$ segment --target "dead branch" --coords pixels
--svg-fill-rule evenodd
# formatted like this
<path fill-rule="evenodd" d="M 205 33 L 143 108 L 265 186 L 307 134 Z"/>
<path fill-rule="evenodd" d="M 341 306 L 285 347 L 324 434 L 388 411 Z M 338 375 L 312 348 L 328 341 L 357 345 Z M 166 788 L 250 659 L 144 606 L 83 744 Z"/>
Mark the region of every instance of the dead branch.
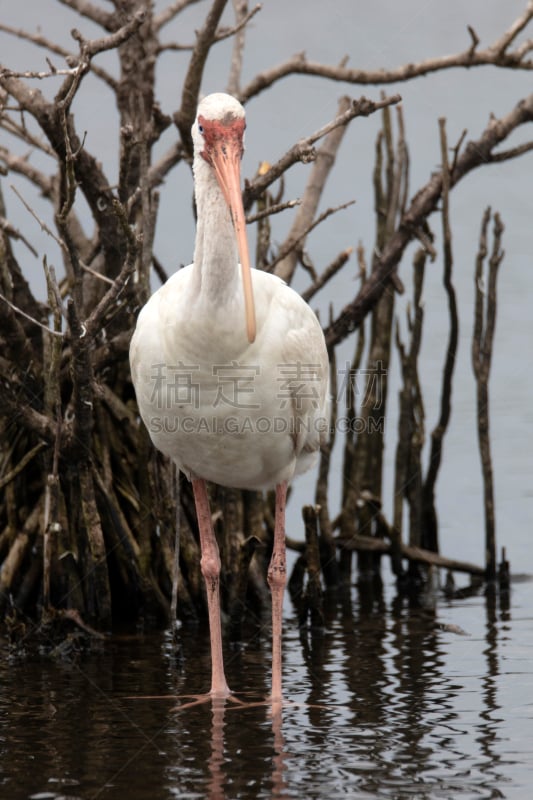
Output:
<path fill-rule="evenodd" d="M 172 20 L 187 7 L 196 3 L 200 0 L 175 0 L 171 3 L 167 7 L 156 16 L 155 16 L 153 21 L 154 29 L 158 31 Z"/>
<path fill-rule="evenodd" d="M 215 36 L 213 40 L 213 45 L 225 40 L 234 36 L 238 37 L 250 20 L 261 10 L 262 6 L 258 4 L 249 12 L 235 25 L 231 27 L 219 27 L 216 32 Z M 158 46 L 157 50 L 158 54 L 167 51 L 193 51 L 196 45 L 173 42 L 166 42 Z M 235 92 L 236 96 L 239 92 L 238 90 Z"/>
<path fill-rule="evenodd" d="M 427 183 L 415 196 L 409 208 L 403 216 L 397 229 L 379 257 L 377 266 L 354 300 L 345 307 L 336 319 L 325 331 L 327 346 L 334 346 L 348 336 L 360 323 L 382 294 L 390 276 L 396 268 L 407 245 L 415 236 L 422 223 L 435 209 L 442 194 L 442 171 L 433 174 Z M 466 175 L 478 166 L 492 164 L 494 157 L 493 149 L 503 141 L 520 125 L 533 121 L 533 94 L 519 102 L 511 112 L 499 119 L 492 118 L 479 139 L 469 142 L 457 160 L 450 177 L 450 187 L 454 186 Z"/>
<path fill-rule="evenodd" d="M 261 9 L 261 4 L 257 5 L 249 12 L 247 0 L 233 0 L 236 24 L 233 28 L 219 31 L 217 37 L 217 41 L 234 36 L 234 40 L 230 68 L 230 73 L 227 86 L 227 92 L 237 97 L 240 92 L 240 87 L 245 38 L 245 28 L 248 23 Z"/>
<path fill-rule="evenodd" d="M 362 85 L 374 85 L 404 82 L 438 71 L 459 67 L 468 68 L 485 65 L 516 69 L 533 70 L 533 61 L 524 60 L 531 47 L 531 41 L 513 51 L 509 51 L 510 46 L 520 32 L 526 27 L 533 16 L 533 6 L 530 0 L 522 15 L 511 26 L 508 31 L 492 44 L 481 50 L 476 47 L 479 40 L 472 27 L 468 29 L 474 41 L 466 50 L 456 54 L 427 59 L 415 64 L 409 63 L 393 69 L 366 70 L 360 69 L 350 69 L 344 66 L 331 66 L 307 60 L 305 53 L 298 53 L 279 65 L 257 75 L 242 91 L 241 99 L 244 103 L 286 76 L 301 74 L 325 78 L 334 81 Z"/>
<path fill-rule="evenodd" d="M 396 454 L 393 529 L 398 538 L 397 542 L 402 541 L 403 499 L 407 500 L 409 511 L 409 546 L 420 546 L 422 537 L 422 479 L 421 454 L 424 441 L 424 409 L 418 374 L 418 358 L 421 344 L 424 315 L 422 301 L 422 291 L 427 254 L 422 248 L 415 253 L 413 264 L 413 312 L 408 311 L 408 325 L 410 340 L 408 350 L 401 340 L 398 325 L 396 331 L 396 343 L 400 358 L 400 364 L 403 384 L 399 396 L 398 444 Z"/>
<path fill-rule="evenodd" d="M 376 510 L 381 506 L 385 426 L 388 398 L 388 377 L 392 343 L 392 334 L 395 300 L 395 286 L 390 282 L 372 311 L 366 367 L 363 372 L 364 393 L 360 401 L 360 428 L 357 434 L 357 455 L 350 480 L 358 489 L 355 498 L 355 523 L 357 530 L 381 537 L 383 532 Z M 402 213 L 401 203 L 405 193 L 403 188 L 407 180 L 407 156 L 401 112 L 398 116 L 398 134 L 394 136 L 390 110 L 387 106 L 382 113 L 382 127 L 376 141 L 376 156 L 373 176 L 374 190 L 374 201 L 377 223 L 371 276 L 377 268 L 378 256 L 386 246 Z M 358 561 L 360 570 L 376 576 L 379 572 L 379 560 L 368 554 L 358 553 Z"/>
<path fill-rule="evenodd" d="M 436 553 L 401 543 L 400 548 L 401 557 L 413 562 L 470 574 L 476 576 L 485 576 L 484 568 L 471 563 L 448 558 Z M 366 552 L 391 555 L 393 546 L 382 539 L 357 534 L 344 541 L 340 536 L 336 539 L 338 546 L 349 551 Z"/>
<path fill-rule="evenodd" d="M 43 48 L 64 58 L 67 64 L 73 64 L 76 60 L 76 56 L 70 51 L 58 45 L 54 42 L 41 34 L 37 33 L 31 33 L 22 29 L 18 29 L 0 22 L 0 30 Z M 91 64 L 91 70 L 93 74 L 102 80 L 115 92 L 117 84 L 113 77 L 105 70 L 95 64 Z M 57 74 L 58 70 L 52 69 L 48 74 L 51 76 Z"/>
<path fill-rule="evenodd" d="M 378 101 L 372 101 L 364 97 L 351 101 L 351 106 L 345 111 L 311 135 L 299 141 L 294 145 L 274 164 L 263 174 L 259 175 L 252 181 L 247 183 L 243 195 L 244 204 L 246 209 L 276 180 L 293 164 L 298 162 L 307 163 L 316 159 L 316 153 L 313 147 L 314 143 L 329 134 L 337 128 L 344 126 L 353 119 L 359 116 L 367 116 L 385 107 L 399 103 L 401 99 L 400 95 L 396 94 Z"/>
<path fill-rule="evenodd" d="M 329 512 L 328 487 L 332 452 L 335 444 L 338 408 L 338 397 L 337 366 L 335 351 L 331 351 L 330 356 L 330 394 L 331 398 L 330 433 L 327 442 L 322 446 L 320 455 L 319 468 L 315 492 L 315 513 L 317 514 L 320 533 L 319 538 L 319 546 L 320 562 L 326 586 L 330 587 L 338 585 L 339 573 L 332 525 Z"/>
<path fill-rule="evenodd" d="M 302 200 L 297 199 L 269 205 L 265 208 L 257 213 L 248 215 L 246 218 L 246 223 L 251 224 L 259 221 L 288 209 L 301 205 Z"/>
<path fill-rule="evenodd" d="M 202 28 L 198 33 L 196 45 L 189 62 L 189 66 L 183 84 L 181 105 L 179 110 L 174 115 L 174 121 L 179 131 L 186 150 L 189 156 L 192 152 L 191 128 L 195 118 L 197 103 L 205 64 L 211 47 L 215 39 L 219 21 L 228 0 L 214 0 Z"/>
<path fill-rule="evenodd" d="M 303 263 L 303 243 L 310 232 L 316 228 L 330 216 L 352 205 L 356 201 L 349 201 L 336 207 L 327 209 L 303 229 L 297 238 L 291 239 L 289 236 L 273 260 L 267 265 L 266 269 L 277 274 L 277 270 L 273 268 L 281 262 L 291 254 L 295 253 Z"/>
<path fill-rule="evenodd" d="M 486 575 L 489 580 L 495 580 L 497 572 L 493 477 L 490 447 L 489 416 L 489 399 L 488 384 L 490 372 L 496 318 L 497 296 L 496 289 L 497 275 L 504 253 L 501 249 L 501 240 L 504 228 L 498 213 L 494 214 L 493 245 L 488 264 L 488 277 L 484 279 L 484 262 L 488 252 L 487 239 L 487 231 L 491 216 L 491 209 L 487 208 L 483 216 L 478 254 L 476 260 L 474 325 L 472 343 L 472 359 L 477 389 L 477 426 L 484 487 Z"/>
<path fill-rule="evenodd" d="M 44 198 L 51 198 L 54 190 L 54 186 L 53 182 L 49 177 L 29 163 L 27 157 L 16 156 L 4 147 L 0 147 L 0 158 L 9 170 L 24 176 L 33 184 L 38 187 Z"/>
<path fill-rule="evenodd" d="M 102 8 L 96 6 L 87 0 L 59 0 L 59 2 L 71 8 L 76 11 L 82 16 L 87 18 L 109 31 L 113 31 L 117 28 L 116 21 L 116 16 L 112 13 L 105 12 Z"/>
<path fill-rule="evenodd" d="M 316 278 L 314 282 L 309 288 L 302 292 L 302 298 L 308 302 L 322 288 L 326 285 L 329 281 L 344 265 L 348 261 L 354 249 L 350 247 L 341 252 L 324 270 L 321 275 Z"/>
<path fill-rule="evenodd" d="M 72 152 L 77 154 L 73 164 L 76 180 L 84 193 L 100 232 L 100 238 L 111 278 L 116 276 L 122 265 L 122 253 L 124 249 L 124 238 L 114 216 L 108 213 L 114 199 L 109 184 L 98 161 L 81 146 L 81 142 L 75 131 L 72 116 L 65 120 L 62 108 L 57 104 L 48 102 L 39 90 L 31 90 L 21 79 L 0 77 L 0 86 L 18 101 L 21 107 L 35 118 L 51 143 L 60 162 L 65 162 L 67 156 L 66 141 L 68 141 Z M 67 137 L 64 132 L 64 123 L 66 124 Z"/>
<path fill-rule="evenodd" d="M 346 129 L 346 125 L 341 125 L 330 131 L 317 151 L 311 171 L 303 194 L 302 201 L 285 242 L 280 250 L 288 249 L 287 255 L 278 262 L 275 273 L 290 284 L 298 259 L 298 252 L 304 245 L 308 229 L 315 216 L 326 181 L 334 165 L 336 154 L 341 143 Z M 345 96 L 339 102 L 337 113 L 337 119 L 351 109 L 351 99 Z"/>
<path fill-rule="evenodd" d="M 305 552 L 306 566 L 308 577 L 307 584 L 303 599 L 303 607 L 300 613 L 300 625 L 305 621 L 305 617 L 309 614 L 312 627 L 322 626 L 324 622 L 322 589 L 320 579 L 320 565 L 318 531 L 318 508 L 311 506 L 304 506 L 302 512 L 305 528 L 306 548 Z"/>
<path fill-rule="evenodd" d="M 245 22 L 248 15 L 248 5 L 247 0 L 233 0 L 233 5 L 237 28 L 233 30 L 235 35 L 233 45 L 229 76 L 227 86 L 227 92 L 236 96 L 239 94 L 245 40 L 244 31 Z"/>
<path fill-rule="evenodd" d="M 4 488 L 20 474 L 25 468 L 42 449 L 42 448 L 46 446 L 44 442 L 40 442 L 27 452 L 18 464 L 9 472 L 1 477 L 0 478 L 0 489 Z"/>
<path fill-rule="evenodd" d="M 443 273 L 443 283 L 447 297 L 450 326 L 448 342 L 443 370 L 439 419 L 431 434 L 431 445 L 428 466 L 423 487 L 423 544 L 427 549 L 439 552 L 438 540 L 437 517 L 435 506 L 435 488 L 442 457 L 443 440 L 448 426 L 451 414 L 451 406 L 452 386 L 459 332 L 459 323 L 456 296 L 452 278 L 453 261 L 451 228 L 449 214 L 450 166 L 448 160 L 448 149 L 445 124 L 445 118 L 440 118 L 439 122 L 442 165 L 442 219 L 444 268 Z"/>
<path fill-rule="evenodd" d="M 170 0 L 158 15 L 146 0 L 115 1 L 109 13 L 93 0 L 60 0 L 84 19 L 101 26 L 104 35 L 89 40 L 83 30 L 72 33 L 80 51 L 75 55 L 44 37 L 0 25 L 0 30 L 42 49 L 47 68 L 26 71 L 0 70 L 0 125 L 14 149 L 0 145 L 0 164 L 28 180 L 53 210 L 53 223 L 26 204 L 36 221 L 58 242 L 67 276 L 59 284 L 45 262 L 48 303 L 37 302 L 17 260 L 19 231 L 10 222 L 0 195 L 0 454 L 0 604 L 21 602 L 21 612 L 38 615 L 42 606 L 57 607 L 61 616 L 109 625 L 112 594 L 116 619 L 159 621 L 178 603 L 180 616 L 200 617 L 205 606 L 191 487 L 183 480 L 179 502 L 180 542 L 175 539 L 176 503 L 170 464 L 155 452 L 139 419 L 126 359 L 134 315 L 147 297 L 152 264 L 162 279 L 167 276 L 152 251 L 160 197 L 155 190 L 177 163 L 190 157 L 190 130 L 210 48 L 226 37 L 235 37 L 229 87 L 244 100 L 291 69 L 291 63 L 263 74 L 241 89 L 245 26 L 260 7 L 249 10 L 245 0 L 234 0 L 235 24 L 229 28 L 219 24 L 228 0 L 211 0 L 191 53 L 175 121 L 182 136 L 154 161 L 154 146 L 173 119 L 156 105 L 155 75 L 159 54 L 182 46 L 159 41 L 158 33 L 196 0 Z M 532 149 L 533 142 L 495 151 L 514 128 L 533 118 L 533 98 L 526 99 L 504 119 L 491 121 L 481 137 L 465 146 L 461 137 L 450 158 L 407 207 L 409 163 L 400 110 L 396 145 L 388 107 L 400 101 L 398 96 L 343 101 L 337 117 L 291 147 L 272 167 L 263 164 L 244 192 L 249 222 L 258 222 L 257 265 L 268 268 L 273 252 L 270 219 L 299 201 L 283 201 L 284 172 L 297 162 L 315 162 L 290 234 L 278 249 L 278 269 L 289 281 L 298 261 L 310 275 L 307 300 L 325 286 L 347 261 L 352 248 L 346 248 L 326 267 L 313 264 L 313 254 L 303 249 L 308 234 L 337 208 L 318 213 L 325 182 L 347 125 L 353 118 L 384 110 L 375 177 L 378 235 L 369 278 L 362 246 L 356 252 L 362 284 L 355 300 L 326 326 L 331 361 L 332 437 L 321 456 L 314 507 L 306 516 L 307 543 L 287 540 L 301 555 L 297 570 L 301 586 L 307 559 L 308 592 L 320 586 L 321 571 L 327 586 L 349 580 L 353 550 L 375 554 L 368 563 L 377 575 L 380 554 L 389 553 L 398 576 L 403 574 L 402 560 L 463 568 L 424 549 L 401 549 L 398 532 L 384 517 L 380 501 L 382 432 L 365 438 L 360 422 L 375 426 L 374 412 L 384 415 L 382 371 L 388 357 L 395 294 L 403 288 L 396 269 L 406 244 L 416 238 L 424 244 L 420 259 L 436 255 L 426 218 L 442 199 L 446 218 L 449 189 L 477 165 L 515 158 Z M 236 624 L 251 601 L 259 616 L 270 603 L 265 576 L 273 529 L 271 498 L 235 490 L 218 494 L 216 524 L 221 543 L 225 609 Z M 83 99 L 84 78 L 91 71 L 115 91 L 120 133 L 117 186 L 113 185 L 77 127 L 73 111 Z M 409 340 L 401 347 L 410 424 L 406 429 L 409 451 L 401 489 L 412 507 L 410 544 L 418 543 L 419 467 L 422 407 L 415 367 L 421 329 L 420 270 L 415 278 L 414 314 L 408 314 Z M 530 70 L 531 40 L 516 44 L 533 11 L 533 3 L 494 44 L 490 64 Z M 347 373 L 345 418 L 338 419 L 336 346 L 371 308 L 375 308 L 370 335 L 361 325 Z M 329 469 L 337 422 L 345 423 L 342 512 L 332 521 L 328 505 Z M 347 69 L 346 59 L 333 69 L 298 57 L 298 69 L 339 81 L 377 73 Z M 405 79 L 452 66 L 451 57 L 402 67 Z M 121 75 L 116 79 L 95 65 L 99 52 L 116 50 Z M 464 66 L 475 66 L 482 62 L 479 37 L 471 26 Z M 33 85 L 44 77 L 56 78 L 61 88 L 52 102 Z M 369 350 L 367 382 L 358 398 L 354 378 Z M 89 215 L 76 216 L 80 190 L 89 205 Z M 382 70 L 380 83 L 399 76 L 398 70 Z M 337 541 L 332 534 L 337 525 L 342 533 Z"/>
<path fill-rule="evenodd" d="M 13 239 L 21 241 L 36 258 L 38 253 L 25 236 L 2 216 L 0 216 L 0 228 L 5 234 Z"/>
<path fill-rule="evenodd" d="M 108 36 L 92 40 L 86 40 L 78 30 L 73 29 L 71 35 L 79 43 L 80 54 L 74 69 L 67 77 L 57 93 L 56 102 L 59 109 L 64 113 L 68 110 L 77 91 L 84 75 L 89 71 L 91 60 L 96 54 L 118 48 L 132 36 L 136 33 L 145 20 L 147 13 L 145 9 L 138 9 L 131 19 Z"/>

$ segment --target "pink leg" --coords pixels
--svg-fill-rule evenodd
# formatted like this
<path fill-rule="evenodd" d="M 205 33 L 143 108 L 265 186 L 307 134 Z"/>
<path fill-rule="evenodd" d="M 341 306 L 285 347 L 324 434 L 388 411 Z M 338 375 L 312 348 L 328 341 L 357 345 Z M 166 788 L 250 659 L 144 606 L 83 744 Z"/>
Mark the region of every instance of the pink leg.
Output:
<path fill-rule="evenodd" d="M 201 549 L 201 570 L 205 580 L 207 595 L 210 633 L 212 668 L 212 680 L 210 694 L 214 697 L 227 697 L 230 693 L 225 678 L 223 660 L 220 609 L 219 579 L 220 571 L 220 556 L 212 524 L 209 503 L 205 481 L 200 479 L 194 479 L 192 483 L 199 528 Z"/>
<path fill-rule="evenodd" d="M 268 571 L 268 582 L 271 590 L 272 600 L 272 701 L 281 702 L 282 698 L 282 655 L 281 657 L 283 599 L 286 580 L 285 514 L 287 487 L 287 482 L 282 482 L 276 488 L 276 498 L 274 544 L 272 556 Z"/>

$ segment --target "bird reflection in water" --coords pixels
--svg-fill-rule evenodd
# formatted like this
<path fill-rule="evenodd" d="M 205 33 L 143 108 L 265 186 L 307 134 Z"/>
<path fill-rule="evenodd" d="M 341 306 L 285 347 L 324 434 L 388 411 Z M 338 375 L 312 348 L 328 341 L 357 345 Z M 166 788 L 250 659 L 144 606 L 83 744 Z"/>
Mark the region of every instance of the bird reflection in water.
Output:
<path fill-rule="evenodd" d="M 227 705 L 225 698 L 213 698 L 211 705 L 212 720 L 211 727 L 211 754 L 208 762 L 209 778 L 207 786 L 207 797 L 211 800 L 218 800 L 226 797 L 227 775 L 225 769 L 225 765 L 228 760 L 225 756 L 225 734 Z M 282 798 L 286 797 L 287 783 L 285 775 L 287 754 L 285 750 L 285 744 L 282 727 L 282 706 L 278 704 L 272 708 L 270 716 L 273 736 L 273 748 L 271 782 L 271 797 Z"/>

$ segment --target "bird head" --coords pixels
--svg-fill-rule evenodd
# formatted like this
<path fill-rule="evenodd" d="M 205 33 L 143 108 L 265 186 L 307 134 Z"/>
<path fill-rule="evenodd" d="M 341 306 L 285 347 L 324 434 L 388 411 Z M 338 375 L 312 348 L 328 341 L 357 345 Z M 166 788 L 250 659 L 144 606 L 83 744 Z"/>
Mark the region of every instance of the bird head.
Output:
<path fill-rule="evenodd" d="M 206 96 L 200 103 L 192 130 L 195 153 L 205 160 L 212 169 L 229 209 L 236 237 L 241 266 L 245 305 L 246 325 L 248 340 L 253 343 L 256 333 L 255 307 L 252 288 L 250 260 L 246 232 L 246 226 L 240 184 L 240 164 L 244 149 L 245 111 L 241 104 L 231 96 L 220 92 Z"/>

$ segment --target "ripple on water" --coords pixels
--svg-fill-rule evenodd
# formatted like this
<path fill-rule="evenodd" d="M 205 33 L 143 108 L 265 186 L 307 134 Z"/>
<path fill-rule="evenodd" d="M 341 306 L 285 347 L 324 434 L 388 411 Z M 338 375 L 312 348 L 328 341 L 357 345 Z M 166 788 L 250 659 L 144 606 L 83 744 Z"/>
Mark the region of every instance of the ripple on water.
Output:
<path fill-rule="evenodd" d="M 530 756 L 533 709 L 528 699 L 533 693 L 533 633 L 526 614 L 499 619 L 480 597 L 444 608 L 445 623 L 469 630 L 468 639 L 441 628 L 437 613 L 413 608 L 394 600 L 363 611 L 354 592 L 353 604 L 332 609 L 324 631 L 300 631 L 293 617 L 288 616 L 283 640 L 285 693 L 292 702 L 283 708 L 282 720 L 270 715 L 267 705 L 213 707 L 209 704 L 178 710 L 177 692 L 205 691 L 209 684 L 209 642 L 205 631 L 180 631 L 181 661 L 166 635 L 111 640 L 97 653 L 78 663 L 64 664 L 38 659 L 12 665 L 0 654 L 0 795 L 8 800 L 60 800 L 167 800 L 180 798 L 353 798 L 475 800 L 505 796 L 506 800 L 521 800 L 533 782 L 533 767 Z M 270 637 L 261 629 L 236 648 L 228 649 L 228 682 L 244 691 L 243 699 L 260 700 L 268 696 L 270 676 Z M 532 601 L 518 596 L 520 608 Z M 520 584 L 515 591 L 527 591 L 530 584 Z"/>

